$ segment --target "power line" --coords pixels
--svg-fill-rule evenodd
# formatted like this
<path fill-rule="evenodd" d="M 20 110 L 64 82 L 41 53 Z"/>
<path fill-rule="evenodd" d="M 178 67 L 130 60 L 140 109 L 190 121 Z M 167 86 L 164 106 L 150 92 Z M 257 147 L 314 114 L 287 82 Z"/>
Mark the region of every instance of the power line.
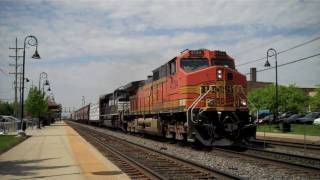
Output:
<path fill-rule="evenodd" d="M 0 66 L 0 71 L 7 76 L 11 76 L 6 72 L 5 72 Z"/>
<path fill-rule="evenodd" d="M 280 67 L 291 64 L 301 61 L 310 59 L 311 58 L 315 57 L 320 55 L 320 53 L 317 53 L 319 54 L 315 54 L 307 57 L 302 58 L 292 61 L 278 65 L 278 67 Z M 257 70 L 256 72 L 261 72 L 275 68 L 276 67 L 268 67 L 270 68 L 266 68 L 261 70 Z M 246 75 L 252 74 L 250 73 L 246 73 Z"/>
<path fill-rule="evenodd" d="M 281 51 L 277 53 L 277 55 L 280 54 L 284 53 L 289 51 L 303 46 L 310 43 L 315 41 L 320 40 L 320 36 L 318 37 L 317 37 L 308 41 L 302 43 L 289 48 Z M 237 67 L 249 64 L 255 62 L 261 61 L 266 59 L 268 57 L 266 56 L 255 60 L 253 60 L 237 65 Z"/>

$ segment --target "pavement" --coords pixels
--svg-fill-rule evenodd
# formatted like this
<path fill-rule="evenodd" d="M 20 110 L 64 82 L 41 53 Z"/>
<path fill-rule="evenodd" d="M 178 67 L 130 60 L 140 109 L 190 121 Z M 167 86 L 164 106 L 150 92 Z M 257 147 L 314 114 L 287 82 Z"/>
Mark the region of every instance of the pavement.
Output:
<path fill-rule="evenodd" d="M 307 136 L 296 134 L 277 133 L 267 133 L 266 131 L 265 136 L 266 140 L 270 139 L 274 140 L 285 141 L 301 143 L 307 142 L 305 143 L 320 145 L 320 136 Z M 263 140 L 264 138 L 264 132 L 256 132 L 256 135 L 257 139 Z"/>
<path fill-rule="evenodd" d="M 83 139 L 77 132 L 63 122 L 57 122 L 49 126 L 47 126 L 41 129 L 29 129 L 25 132 L 31 136 L 23 142 L 6 152 L 0 155 L 0 180 L 13 179 L 42 179 L 57 180 L 66 179 L 71 180 L 98 179 L 129 179 L 129 177 L 99 152 L 90 144 Z"/>

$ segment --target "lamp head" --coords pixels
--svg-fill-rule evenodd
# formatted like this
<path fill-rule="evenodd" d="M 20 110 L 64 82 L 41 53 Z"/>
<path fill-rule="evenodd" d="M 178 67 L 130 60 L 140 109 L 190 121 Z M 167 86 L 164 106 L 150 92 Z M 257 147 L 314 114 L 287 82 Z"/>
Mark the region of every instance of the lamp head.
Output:
<path fill-rule="evenodd" d="M 266 61 L 264 66 L 266 67 L 270 67 L 271 66 L 268 60 Z"/>
<path fill-rule="evenodd" d="M 47 80 L 46 80 L 44 85 L 48 86 L 49 85 L 49 81 Z"/>
<path fill-rule="evenodd" d="M 25 78 L 26 82 L 30 82 L 31 81 L 27 78 Z"/>
<path fill-rule="evenodd" d="M 37 50 L 37 47 L 36 50 L 32 57 L 34 59 L 40 59 L 40 56 Z"/>

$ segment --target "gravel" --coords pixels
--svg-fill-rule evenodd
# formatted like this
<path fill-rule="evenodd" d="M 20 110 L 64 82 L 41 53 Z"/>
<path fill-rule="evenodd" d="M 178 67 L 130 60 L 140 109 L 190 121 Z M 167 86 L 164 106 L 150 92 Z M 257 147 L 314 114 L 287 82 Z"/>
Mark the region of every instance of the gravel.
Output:
<path fill-rule="evenodd" d="M 290 168 L 284 165 L 268 161 L 263 160 L 259 160 L 247 157 L 245 158 L 235 154 L 226 153 L 212 149 L 200 150 L 194 149 L 189 146 L 185 146 L 178 143 L 176 144 L 171 144 L 168 142 L 162 142 L 122 133 L 122 132 L 115 131 L 94 127 L 90 127 L 110 135 L 138 144 L 154 149 L 159 150 L 172 155 L 199 163 L 208 166 L 236 175 L 240 176 L 246 179 L 320 179 L 320 172 L 317 172 L 309 170 L 293 167 Z"/>

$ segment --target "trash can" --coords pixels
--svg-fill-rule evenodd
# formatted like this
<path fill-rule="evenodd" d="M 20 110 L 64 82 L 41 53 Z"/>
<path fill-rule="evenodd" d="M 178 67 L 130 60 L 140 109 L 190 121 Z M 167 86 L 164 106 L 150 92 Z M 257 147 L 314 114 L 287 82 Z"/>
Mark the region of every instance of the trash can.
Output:
<path fill-rule="evenodd" d="M 291 130 L 291 124 L 288 122 L 284 121 L 280 123 L 279 126 L 281 131 L 284 132 L 290 132 Z"/>

